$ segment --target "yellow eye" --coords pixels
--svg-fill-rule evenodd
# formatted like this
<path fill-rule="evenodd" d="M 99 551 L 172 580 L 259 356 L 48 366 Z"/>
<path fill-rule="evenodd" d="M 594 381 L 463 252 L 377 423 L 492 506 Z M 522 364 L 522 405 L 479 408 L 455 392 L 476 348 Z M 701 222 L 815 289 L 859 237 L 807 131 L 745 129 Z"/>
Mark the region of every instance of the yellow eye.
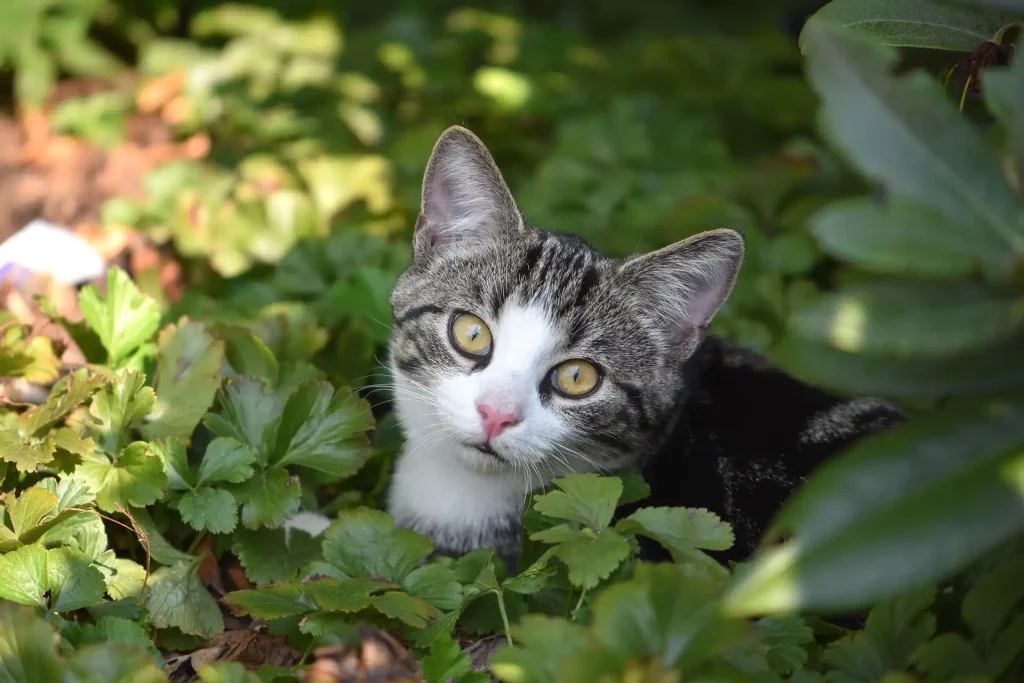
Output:
<path fill-rule="evenodd" d="M 486 324 L 477 316 L 467 313 L 458 313 L 452 319 L 450 325 L 450 339 L 456 350 L 470 358 L 484 358 L 491 352 L 492 339 L 490 331 Z"/>
<path fill-rule="evenodd" d="M 572 360 L 561 363 L 552 370 L 550 380 L 552 385 L 557 392 L 567 397 L 578 398 L 588 394 L 595 390 L 600 382 L 601 376 L 600 372 L 594 364 L 585 360 Z"/>

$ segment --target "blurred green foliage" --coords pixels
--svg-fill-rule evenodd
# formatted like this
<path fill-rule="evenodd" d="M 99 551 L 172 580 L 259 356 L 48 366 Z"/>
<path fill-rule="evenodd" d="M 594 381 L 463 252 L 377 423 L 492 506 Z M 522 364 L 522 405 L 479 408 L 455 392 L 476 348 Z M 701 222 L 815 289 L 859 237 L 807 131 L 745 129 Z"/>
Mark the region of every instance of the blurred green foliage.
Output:
<path fill-rule="evenodd" d="M 44 608 L 49 623 L 0 607 L 0 681 L 7 661 L 27 662 L 52 676 L 70 676 L 129 643 L 189 648 L 221 628 L 215 601 L 199 580 L 198 543 L 213 536 L 215 554 L 234 553 L 257 589 L 232 593 L 227 600 L 302 646 L 345 638 L 354 615 L 406 633 L 432 679 L 477 680 L 450 633 L 510 633 L 517 644 L 499 654 L 495 672 L 507 681 L 676 680 L 910 681 L 909 670 L 937 681 L 1014 681 L 1024 661 L 1020 571 L 1024 318 L 1021 314 L 1024 59 L 983 71 L 984 93 L 942 91 L 946 71 L 984 40 L 1012 40 L 1024 14 L 1017 0 L 913 0 L 827 3 L 798 38 L 785 23 L 821 2 L 560 3 L 379 3 L 78 0 L 63 3 L 10 0 L 0 8 L 0 62 L 11 68 L 13 102 L 26 109 L 42 106 L 56 77 L 137 72 L 150 82 L 183 84 L 159 110 L 181 137 L 209 136 L 209 156 L 162 165 L 144 177 L 145 201 L 116 197 L 104 206 L 104 224 L 136 228 L 181 256 L 189 289 L 173 307 L 114 273 L 105 299 L 88 289 L 80 300 L 88 323 L 72 330 L 98 372 L 59 383 L 42 409 L 5 411 L 0 459 L 6 513 L 0 512 L 0 573 L 34 579 L 5 590 L 9 599 Z M 485 553 L 412 568 L 427 553 L 423 538 L 394 530 L 380 508 L 399 437 L 390 416 L 369 420 L 345 387 L 376 385 L 390 321 L 388 293 L 408 257 L 423 167 L 438 133 L 451 123 L 467 124 L 489 145 L 528 217 L 541 227 L 577 233 L 615 256 L 659 247 L 711 227 L 733 226 L 747 237 L 747 262 L 714 331 L 770 353 L 796 375 L 838 390 L 904 399 L 915 413 L 911 424 L 859 445 L 818 471 L 781 512 L 766 541 L 788 537 L 739 568 L 721 568 L 700 551 L 731 545 L 729 527 L 704 511 L 659 508 L 610 525 L 611 510 L 644 485 L 593 476 L 562 482 L 527 511 L 529 569 L 512 578 Z M 64 100 L 51 116 L 56 128 L 108 147 L 119 145 L 145 87 Z M 47 384 L 60 370 L 52 345 L 4 318 L 3 373 Z M 129 510 L 148 547 L 114 558 L 102 525 L 77 507 Z M 298 506 L 341 516 L 323 540 L 287 541 L 279 525 Z M 873 607 L 864 629 L 850 632 L 794 613 Z M 898 75 L 911 64 L 878 44 L 940 51 L 935 72 Z M 652 537 L 672 551 L 674 563 L 653 567 L 634 561 L 637 535 Z M 143 584 L 145 555 L 160 565 Z M 309 570 L 323 577 L 311 585 L 297 580 Z M 133 675 L 152 674 L 147 657 Z"/>

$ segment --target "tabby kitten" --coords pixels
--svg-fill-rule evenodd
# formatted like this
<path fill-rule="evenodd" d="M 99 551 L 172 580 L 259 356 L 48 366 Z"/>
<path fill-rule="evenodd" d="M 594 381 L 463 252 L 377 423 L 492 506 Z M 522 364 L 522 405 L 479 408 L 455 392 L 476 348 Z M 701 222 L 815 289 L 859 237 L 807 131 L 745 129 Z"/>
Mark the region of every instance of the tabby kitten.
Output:
<path fill-rule="evenodd" d="M 413 262 L 398 280 L 391 297 L 394 320 L 389 357 L 396 393 L 395 407 L 407 440 L 394 471 L 388 506 L 397 523 L 429 537 L 441 554 L 459 555 L 479 547 L 495 548 L 507 562 L 514 562 L 520 548 L 520 514 L 527 493 L 566 473 L 641 467 L 653 492 L 641 505 L 682 505 L 710 508 L 732 524 L 738 540 L 728 558 L 749 554 L 769 517 L 812 467 L 859 436 L 900 419 L 897 409 L 877 401 L 850 401 L 808 386 L 776 370 L 751 352 L 706 335 L 709 324 L 729 295 L 744 257 L 744 241 L 735 230 L 708 231 L 649 254 L 620 259 L 605 257 L 578 237 L 539 230 L 526 222 L 484 144 L 465 128 L 451 127 L 437 141 L 425 172 L 421 213 L 416 224 Z"/>

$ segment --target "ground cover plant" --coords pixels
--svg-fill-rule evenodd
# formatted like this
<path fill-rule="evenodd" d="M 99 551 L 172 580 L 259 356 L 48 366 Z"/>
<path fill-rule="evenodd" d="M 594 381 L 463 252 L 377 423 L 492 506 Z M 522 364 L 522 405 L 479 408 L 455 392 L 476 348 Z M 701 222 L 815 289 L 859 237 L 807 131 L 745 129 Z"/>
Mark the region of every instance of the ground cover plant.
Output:
<path fill-rule="evenodd" d="M 0 227 L 10 232 L 35 215 L 68 224 L 110 258 L 114 268 L 80 290 L 35 276 L 7 277 L 0 329 L 0 681 L 508 681 L 1016 681 L 1024 677 L 1024 198 L 1024 60 L 1013 53 L 1024 5 L 1014 0 L 920 0 L 826 3 L 788 35 L 781 9 L 740 2 L 625 8 L 614 2 L 564 10 L 541 2 L 491 9 L 397 3 L 339 10 L 330 3 L 12 1 L 0 12 L 0 60 L 8 66 L 12 116 L 0 119 Z M 712 558 L 734 542 L 730 526 L 706 509 L 647 507 L 616 520 L 617 507 L 645 499 L 647 487 L 638 474 L 570 474 L 528 501 L 521 572 L 512 574 L 491 551 L 433 560 L 429 540 L 400 528 L 381 510 L 392 460 L 401 443 L 380 361 L 388 334 L 390 286 L 407 261 L 423 166 L 438 132 L 451 122 L 466 123 L 488 141 L 531 220 L 583 235 L 612 254 L 652 248 L 721 224 L 744 231 L 750 256 L 715 331 L 764 351 L 791 373 L 837 390 L 901 400 L 913 419 L 822 466 L 781 510 L 755 557 L 731 567 Z M 319 537 L 284 525 L 301 508 L 335 519 Z M 636 559 L 640 536 L 666 547 L 673 561 L 654 565 Z"/>

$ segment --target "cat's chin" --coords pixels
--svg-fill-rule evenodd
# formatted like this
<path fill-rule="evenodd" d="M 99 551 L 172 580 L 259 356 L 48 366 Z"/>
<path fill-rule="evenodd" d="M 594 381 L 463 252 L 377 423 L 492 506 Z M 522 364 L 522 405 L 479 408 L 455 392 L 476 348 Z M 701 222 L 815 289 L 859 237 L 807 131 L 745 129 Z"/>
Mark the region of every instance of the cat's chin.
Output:
<path fill-rule="evenodd" d="M 512 469 L 510 462 L 505 456 L 492 447 L 466 444 L 462 444 L 457 448 L 460 461 L 470 470 L 478 474 L 497 475 L 503 475 L 511 473 Z"/>

